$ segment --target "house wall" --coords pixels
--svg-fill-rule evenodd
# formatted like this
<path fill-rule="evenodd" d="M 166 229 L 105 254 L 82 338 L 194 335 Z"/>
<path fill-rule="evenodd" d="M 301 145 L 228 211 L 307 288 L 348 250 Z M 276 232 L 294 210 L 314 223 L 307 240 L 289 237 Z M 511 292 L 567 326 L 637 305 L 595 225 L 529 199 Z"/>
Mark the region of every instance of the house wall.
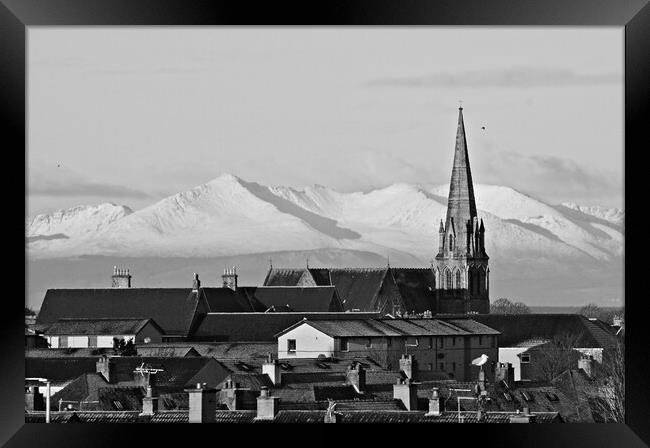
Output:
<path fill-rule="evenodd" d="M 158 328 L 150 322 L 141 329 L 139 333 L 135 335 L 135 345 L 141 345 L 147 343 L 162 343 L 162 334 Z M 150 339 L 149 342 L 145 342 L 146 337 Z"/>
<path fill-rule="evenodd" d="M 513 366 L 514 372 L 514 381 L 521 381 L 521 360 L 519 354 L 527 350 L 527 347 L 500 347 L 498 350 L 498 358 L 499 362 L 504 363 L 509 363 Z"/>
<path fill-rule="evenodd" d="M 104 335 L 100 336 L 92 335 L 85 335 L 81 336 L 75 335 L 63 335 L 59 336 L 51 336 L 47 337 L 48 341 L 51 345 L 50 348 L 113 348 L 113 338 L 129 340 L 134 340 L 136 343 L 136 335 Z M 152 339 L 152 342 L 160 342 L 160 336 L 159 334 L 157 340 Z"/>
<path fill-rule="evenodd" d="M 334 356 L 334 339 L 307 324 L 302 324 L 278 337 L 278 359 L 307 358 L 316 358 L 321 354 L 329 357 Z M 287 349 L 288 347 L 288 340 L 296 340 L 296 351 L 289 353 Z"/>

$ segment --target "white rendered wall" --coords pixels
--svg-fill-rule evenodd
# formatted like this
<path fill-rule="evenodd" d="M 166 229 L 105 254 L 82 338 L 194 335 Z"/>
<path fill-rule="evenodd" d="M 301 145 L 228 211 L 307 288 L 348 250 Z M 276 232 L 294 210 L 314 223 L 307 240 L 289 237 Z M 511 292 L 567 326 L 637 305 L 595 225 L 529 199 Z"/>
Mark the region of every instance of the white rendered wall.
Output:
<path fill-rule="evenodd" d="M 301 324 L 301 325 L 282 335 L 278 339 L 278 359 L 305 358 L 317 358 L 320 353 L 328 357 L 334 356 L 334 339 L 307 324 Z M 296 349 L 295 353 L 287 353 L 288 339 L 296 339 Z"/>
<path fill-rule="evenodd" d="M 88 336 L 68 336 L 68 347 L 71 348 L 87 348 L 89 344 L 89 340 Z"/>
<path fill-rule="evenodd" d="M 527 351 L 530 347 L 508 347 L 504 348 L 499 348 L 499 362 L 504 363 L 509 363 L 513 366 L 514 370 L 514 381 L 521 381 L 521 367 L 520 358 L 517 356 L 521 353 Z"/>

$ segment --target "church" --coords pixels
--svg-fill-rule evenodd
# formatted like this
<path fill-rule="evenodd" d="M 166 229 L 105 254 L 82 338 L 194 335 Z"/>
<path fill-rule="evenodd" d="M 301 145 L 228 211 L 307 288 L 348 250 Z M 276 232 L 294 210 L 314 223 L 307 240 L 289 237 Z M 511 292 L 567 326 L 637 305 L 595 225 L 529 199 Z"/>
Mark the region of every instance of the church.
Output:
<path fill-rule="evenodd" d="M 431 266 L 422 268 L 397 268 L 389 266 L 382 268 L 281 268 L 271 267 L 264 281 L 264 286 L 334 286 L 345 310 L 363 311 L 397 315 L 430 312 L 434 314 L 489 314 L 489 277 L 488 256 L 485 249 L 485 227 L 482 219 L 478 217 L 475 201 L 463 115 L 463 107 L 459 107 L 458 122 L 446 217 L 445 221 L 440 221 L 438 251 Z"/>

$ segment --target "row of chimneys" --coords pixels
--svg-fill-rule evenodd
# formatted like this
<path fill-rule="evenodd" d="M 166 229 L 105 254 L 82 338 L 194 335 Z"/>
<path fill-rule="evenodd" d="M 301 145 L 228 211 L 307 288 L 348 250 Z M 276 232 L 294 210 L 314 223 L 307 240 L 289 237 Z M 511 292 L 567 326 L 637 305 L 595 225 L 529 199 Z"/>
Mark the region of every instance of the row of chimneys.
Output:
<path fill-rule="evenodd" d="M 116 265 L 114 268 L 112 278 L 112 288 L 131 288 L 131 281 L 132 277 L 129 269 L 119 269 Z M 238 276 L 235 267 L 225 269 L 222 276 L 223 286 L 236 291 L 238 284 Z M 200 287 L 200 282 L 198 274 L 194 272 L 193 277 L 193 291 L 198 291 Z"/>

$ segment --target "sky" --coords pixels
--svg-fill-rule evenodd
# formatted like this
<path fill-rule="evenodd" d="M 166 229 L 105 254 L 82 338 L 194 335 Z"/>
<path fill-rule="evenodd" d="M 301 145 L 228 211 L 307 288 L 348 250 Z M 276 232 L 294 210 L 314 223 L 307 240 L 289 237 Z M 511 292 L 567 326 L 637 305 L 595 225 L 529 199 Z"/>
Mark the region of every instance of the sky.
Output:
<path fill-rule="evenodd" d="M 139 209 L 172 194 L 194 187 L 226 173 L 267 185 L 282 185 L 300 188 L 318 183 L 341 191 L 366 191 L 399 182 L 434 184 L 449 183 L 459 105 L 462 101 L 474 183 L 506 185 L 553 204 L 565 202 L 623 208 L 623 55 L 624 28 L 588 27 L 366 27 L 256 27 L 128 28 L 106 27 L 28 27 L 28 119 L 27 212 L 30 216 L 82 204 L 111 202 Z"/>

